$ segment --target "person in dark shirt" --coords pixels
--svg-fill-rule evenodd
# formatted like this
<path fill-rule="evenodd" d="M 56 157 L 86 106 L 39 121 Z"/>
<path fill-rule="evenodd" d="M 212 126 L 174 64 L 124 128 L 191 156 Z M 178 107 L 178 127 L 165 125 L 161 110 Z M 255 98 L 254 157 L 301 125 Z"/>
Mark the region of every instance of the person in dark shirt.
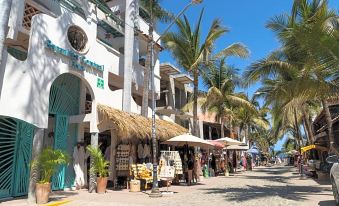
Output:
<path fill-rule="evenodd" d="M 188 185 L 191 185 L 193 173 L 194 165 L 194 161 L 192 155 L 190 155 L 187 163 L 188 169 Z"/>
<path fill-rule="evenodd" d="M 212 154 L 211 165 L 212 168 L 215 173 L 216 171 L 216 159 L 214 155 L 215 154 Z"/>

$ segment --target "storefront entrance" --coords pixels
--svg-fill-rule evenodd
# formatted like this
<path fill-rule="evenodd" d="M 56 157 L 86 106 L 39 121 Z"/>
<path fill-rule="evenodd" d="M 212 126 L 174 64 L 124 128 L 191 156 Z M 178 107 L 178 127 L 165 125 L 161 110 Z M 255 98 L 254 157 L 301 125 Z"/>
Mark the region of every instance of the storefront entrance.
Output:
<path fill-rule="evenodd" d="M 74 75 L 70 74 L 62 74 L 54 81 L 51 87 L 49 101 L 49 114 L 50 118 L 53 118 L 55 123 L 53 127 L 54 135 L 54 140 L 53 145 L 54 149 L 60 149 L 67 152 L 71 158 L 73 153 L 73 148 L 76 144 L 77 138 L 77 124 L 69 124 L 69 118 L 71 115 L 75 115 L 79 114 L 80 96 L 80 87 L 81 79 Z M 67 187 L 73 187 L 74 177 L 73 165 L 71 161 L 67 166 L 63 166 L 59 168 L 57 173 L 52 179 L 52 190 L 61 190 Z"/>
<path fill-rule="evenodd" d="M 12 118 L 4 117 L 0 117 L 0 199 L 4 198 L 20 196 L 26 195 L 28 193 L 28 189 L 30 169 L 29 167 L 31 160 L 33 136 L 34 132 L 34 126 L 23 121 L 17 120 Z"/>

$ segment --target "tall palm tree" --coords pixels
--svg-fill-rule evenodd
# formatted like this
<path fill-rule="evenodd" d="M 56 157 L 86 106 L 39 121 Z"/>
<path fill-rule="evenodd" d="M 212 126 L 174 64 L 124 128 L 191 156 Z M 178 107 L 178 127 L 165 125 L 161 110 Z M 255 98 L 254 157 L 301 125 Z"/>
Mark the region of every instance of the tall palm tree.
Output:
<path fill-rule="evenodd" d="M 233 129 L 232 126 L 236 121 L 240 110 L 247 111 L 252 113 L 256 113 L 255 106 L 250 103 L 242 93 L 235 93 L 235 87 L 240 84 L 240 80 L 237 69 L 231 66 L 227 65 L 225 61 L 225 56 L 217 61 L 214 61 L 215 65 L 210 65 L 209 70 L 201 71 L 203 80 L 205 84 L 209 89 L 205 97 L 200 99 L 202 109 L 210 112 L 216 114 L 217 119 L 221 124 L 221 135 L 223 138 L 224 132 L 224 125 L 226 120 L 228 120 L 231 133 L 231 137 Z"/>
<path fill-rule="evenodd" d="M 151 61 L 155 61 L 151 59 L 152 45 L 152 41 L 154 41 L 153 37 L 153 33 L 155 25 L 159 22 L 167 22 L 172 19 L 171 18 L 172 15 L 167 11 L 161 7 L 160 2 L 160 0 L 141 0 L 140 3 L 141 3 L 141 7 L 147 11 L 149 16 L 147 20 L 149 24 L 148 36 L 147 47 L 147 57 L 145 66 L 144 70 L 143 89 L 143 91 L 141 113 L 142 116 L 147 117 L 148 115 L 149 90 L 150 70 Z"/>
<path fill-rule="evenodd" d="M 10 14 L 12 2 L 12 0 L 4 0 L 6 1 L 1 1 L 0 6 L 2 13 L 0 16 L 0 65 L 2 65 L 2 60 L 3 54 L 5 47 L 5 42 L 7 33 L 8 25 Z"/>
<path fill-rule="evenodd" d="M 294 2 L 291 15 L 287 16 L 281 15 L 270 20 L 266 26 L 275 32 L 283 46 L 277 51 L 272 53 L 270 56 L 255 63 L 249 68 L 245 75 L 251 81 L 260 79 L 274 87 L 280 91 L 272 94 L 272 99 L 276 98 L 276 102 L 280 107 L 280 115 L 282 110 L 286 110 L 295 119 L 293 120 L 299 141 L 301 137 L 297 123 L 299 114 L 298 111 L 308 111 L 304 109 L 311 101 L 320 100 L 325 111 L 331 145 L 331 151 L 335 150 L 333 143 L 332 121 L 326 100 L 330 96 L 338 94 L 337 72 L 339 63 L 339 48 L 337 24 L 338 16 L 332 11 L 328 10 L 327 1 L 314 0 L 310 2 L 306 0 L 299 0 Z M 309 128 L 308 133 L 312 132 Z"/>
<path fill-rule="evenodd" d="M 268 108 L 264 107 L 260 108 L 259 104 L 254 97 L 251 101 L 248 100 L 247 96 L 244 96 L 244 98 L 255 106 L 255 110 L 246 108 L 247 107 L 239 107 L 237 110 L 236 114 L 236 118 L 238 122 L 240 133 L 242 132 L 240 131 L 245 131 L 245 136 L 248 140 L 249 133 L 257 132 L 261 130 L 266 130 L 270 129 L 270 124 L 268 119 L 267 118 Z"/>
<path fill-rule="evenodd" d="M 164 40 L 166 47 L 169 49 L 179 65 L 187 71 L 193 74 L 194 83 L 193 81 L 194 88 L 193 95 L 193 134 L 198 135 L 197 118 L 198 96 L 198 89 L 199 73 L 204 66 L 209 65 L 212 58 L 214 46 L 217 40 L 228 31 L 225 27 L 221 26 L 221 22 L 217 19 L 213 21 L 207 33 L 206 39 L 202 40 L 201 35 L 201 23 L 203 14 L 203 10 L 202 10 L 198 19 L 197 25 L 193 28 L 185 15 L 183 19 L 178 19 L 176 23 L 178 30 L 177 32 L 170 32 L 165 35 Z M 217 53 L 214 57 L 218 57 L 232 55 L 244 57 L 248 55 L 248 51 L 240 44 L 234 44 Z"/>

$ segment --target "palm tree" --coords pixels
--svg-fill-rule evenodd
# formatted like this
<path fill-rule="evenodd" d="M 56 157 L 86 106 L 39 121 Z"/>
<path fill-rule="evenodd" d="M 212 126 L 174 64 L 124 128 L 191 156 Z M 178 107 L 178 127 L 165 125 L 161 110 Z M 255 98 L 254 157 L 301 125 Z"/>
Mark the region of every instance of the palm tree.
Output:
<path fill-rule="evenodd" d="M 170 32 L 165 35 L 164 40 L 166 47 L 169 49 L 179 65 L 187 71 L 193 74 L 194 81 L 193 102 L 193 134 L 198 136 L 197 117 L 198 95 L 198 80 L 200 71 L 207 65 L 210 65 L 210 61 L 212 60 L 213 51 L 216 41 L 224 34 L 228 31 L 225 27 L 221 26 L 221 22 L 217 19 L 213 21 L 204 40 L 201 39 L 201 23 L 203 14 L 203 10 L 202 10 L 198 19 L 197 25 L 193 28 L 190 24 L 186 16 L 182 19 L 177 20 L 176 24 L 178 28 L 178 32 Z M 244 57 L 248 55 L 248 51 L 240 44 L 234 44 L 224 49 L 213 57 L 231 56 L 229 55 Z"/>
<path fill-rule="evenodd" d="M 217 119 L 221 124 L 221 137 L 225 136 L 224 135 L 224 126 L 225 120 L 228 120 L 231 133 L 231 137 L 232 135 L 233 125 L 236 121 L 240 110 L 256 113 L 255 106 L 250 103 L 242 93 L 236 93 L 234 92 L 236 85 L 240 85 L 241 82 L 238 74 L 238 70 L 235 68 L 226 64 L 224 57 L 215 62 L 214 60 L 215 65 L 210 65 L 209 70 L 201 71 L 203 80 L 205 84 L 209 89 L 205 97 L 201 97 L 198 101 L 202 103 L 201 106 L 203 110 L 216 114 Z"/>
<path fill-rule="evenodd" d="M 333 143 L 332 121 L 326 100 L 330 96 L 338 94 L 338 86 L 336 76 L 336 71 L 338 70 L 339 44 L 337 40 L 338 34 L 338 16 L 332 11 L 328 10 L 327 1 L 322 1 L 314 0 L 311 2 L 305 0 L 294 1 L 292 12 L 290 16 L 281 15 L 270 20 L 267 26 L 276 33 L 282 45 L 278 51 L 274 52 L 268 57 L 253 64 L 246 73 L 246 77 L 251 81 L 261 80 L 267 83 L 276 90 L 281 92 L 272 93 L 270 97 L 276 102 L 277 110 L 277 114 L 283 111 L 293 117 L 294 126 L 300 143 L 301 138 L 298 123 L 299 111 L 302 111 L 305 121 L 307 116 L 306 111 L 309 104 L 313 101 L 321 101 L 326 117 L 331 145 L 331 151 L 335 150 Z M 312 134 L 312 130 L 307 128 L 311 140 Z M 310 126 L 308 121 L 308 127 Z"/>
<path fill-rule="evenodd" d="M 8 25 L 10 14 L 12 2 L 12 0 L 8 0 L 4 1 L 1 1 L 0 5 L 1 11 L 2 9 L 2 14 L 0 18 L 0 65 L 2 65 L 2 60 L 3 54 L 5 47 L 5 43 L 7 32 Z"/>
<path fill-rule="evenodd" d="M 141 7 L 147 11 L 149 16 L 147 20 L 149 24 L 148 36 L 147 47 L 147 57 L 145 66 L 144 70 L 143 89 L 143 91 L 141 113 L 142 116 L 147 117 L 148 115 L 148 106 L 149 98 L 148 100 L 149 94 L 149 89 L 150 70 L 151 60 L 152 45 L 153 37 L 154 26 L 158 21 L 163 22 L 167 22 L 172 19 L 171 18 L 171 14 L 161 7 L 160 2 L 159 0 L 141 0 L 140 3 L 141 3 Z"/>
<path fill-rule="evenodd" d="M 106 160 L 100 149 L 91 145 L 88 145 L 87 148 L 86 148 L 90 155 L 93 159 L 93 163 L 90 168 L 90 171 L 95 174 L 99 177 L 108 177 L 109 175 L 109 166 L 110 162 Z"/>
<path fill-rule="evenodd" d="M 265 107 L 260 108 L 259 104 L 254 97 L 250 102 L 247 98 L 247 96 L 243 97 L 255 106 L 255 110 L 246 108 L 246 107 L 239 107 L 236 113 L 236 118 L 239 123 L 238 123 L 240 131 L 239 132 L 243 131 L 244 129 L 245 133 L 245 137 L 248 139 L 250 133 L 254 133 L 258 132 L 262 130 L 269 130 L 270 128 L 270 124 L 268 119 L 267 118 L 268 109 L 269 108 Z"/>
<path fill-rule="evenodd" d="M 42 184 L 50 183 L 53 175 L 57 172 L 59 166 L 62 165 L 67 165 L 69 162 L 70 158 L 68 154 L 61 150 L 55 150 L 51 148 L 45 148 L 39 155 L 35 160 L 33 160 L 31 164 L 32 170 L 39 171 L 40 173 L 40 179 L 38 182 Z"/>

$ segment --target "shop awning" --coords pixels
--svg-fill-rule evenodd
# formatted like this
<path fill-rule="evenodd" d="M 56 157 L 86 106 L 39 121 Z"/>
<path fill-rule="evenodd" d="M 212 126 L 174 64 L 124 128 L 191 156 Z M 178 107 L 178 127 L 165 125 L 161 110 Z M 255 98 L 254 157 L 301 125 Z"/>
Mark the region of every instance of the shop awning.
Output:
<path fill-rule="evenodd" d="M 120 140 L 126 139 L 130 140 L 135 139 L 151 139 L 151 131 L 152 121 L 150 118 L 146 118 L 140 115 L 133 113 L 129 113 L 103 105 L 97 105 L 99 122 L 98 127 L 100 132 L 115 129 L 117 136 Z M 165 141 L 176 136 L 187 133 L 187 129 L 175 123 L 163 120 L 157 119 L 156 122 L 156 136 L 158 140 Z"/>
<path fill-rule="evenodd" d="M 324 151 L 328 150 L 328 148 L 322 146 L 314 145 L 309 145 L 301 148 L 301 152 L 304 153 L 309 150 L 314 149 L 315 149 L 319 150 Z"/>

